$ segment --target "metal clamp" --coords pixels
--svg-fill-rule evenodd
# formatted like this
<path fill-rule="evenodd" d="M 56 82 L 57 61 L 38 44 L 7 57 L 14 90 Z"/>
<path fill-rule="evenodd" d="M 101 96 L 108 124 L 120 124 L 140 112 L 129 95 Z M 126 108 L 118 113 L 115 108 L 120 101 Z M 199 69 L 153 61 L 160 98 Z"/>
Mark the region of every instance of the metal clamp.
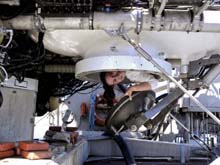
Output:
<path fill-rule="evenodd" d="M 45 32 L 46 31 L 46 27 L 44 25 L 44 21 L 42 17 L 38 15 L 34 17 L 34 24 L 37 29 L 39 29 L 40 32 Z"/>

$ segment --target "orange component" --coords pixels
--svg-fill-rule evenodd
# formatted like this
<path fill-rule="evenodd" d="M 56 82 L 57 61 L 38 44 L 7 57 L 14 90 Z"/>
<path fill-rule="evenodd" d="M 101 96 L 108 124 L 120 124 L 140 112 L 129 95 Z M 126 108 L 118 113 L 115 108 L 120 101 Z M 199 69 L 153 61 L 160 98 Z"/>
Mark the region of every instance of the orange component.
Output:
<path fill-rule="evenodd" d="M 7 151 L 1 151 L 0 154 L 0 158 L 4 158 L 14 156 L 15 155 L 15 151 L 13 150 L 9 150 Z"/>
<path fill-rule="evenodd" d="M 50 151 L 30 151 L 32 152 L 25 151 L 21 151 L 21 156 L 24 158 L 32 160 L 44 159 L 51 158 L 52 156 L 52 152 Z"/>
<path fill-rule="evenodd" d="M 9 142 L 2 142 L 4 143 L 0 143 L 0 152 L 3 151 L 5 151 L 15 148 L 15 143 Z"/>
<path fill-rule="evenodd" d="M 95 120 L 95 124 L 99 126 L 104 126 L 105 124 L 105 119 L 102 118 L 97 114 L 96 109 L 96 104 L 94 108 L 95 114 L 94 112 Z M 88 107 L 88 110 L 90 110 L 90 107 Z"/>
<path fill-rule="evenodd" d="M 21 141 L 23 142 L 19 142 L 19 147 L 21 150 L 30 151 L 37 151 L 48 150 L 49 148 L 49 144 L 47 142 L 39 141 Z"/>
<path fill-rule="evenodd" d="M 87 106 L 85 102 L 81 103 L 81 107 L 80 105 L 81 111 L 81 117 L 86 117 L 87 113 Z"/>
<path fill-rule="evenodd" d="M 95 124 L 99 126 L 104 126 L 105 124 L 105 119 L 102 118 L 97 114 L 96 109 L 96 104 L 94 108 L 95 112 Z M 96 103 L 97 105 L 97 102 Z"/>
<path fill-rule="evenodd" d="M 105 119 L 103 119 L 96 114 L 98 113 L 95 113 L 95 123 L 100 126 L 104 126 L 105 124 Z"/>

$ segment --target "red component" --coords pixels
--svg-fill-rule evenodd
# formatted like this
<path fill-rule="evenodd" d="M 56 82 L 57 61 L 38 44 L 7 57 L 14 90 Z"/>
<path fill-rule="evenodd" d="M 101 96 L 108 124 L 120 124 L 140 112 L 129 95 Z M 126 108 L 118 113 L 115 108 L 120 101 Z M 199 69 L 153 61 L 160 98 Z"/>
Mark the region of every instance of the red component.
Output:
<path fill-rule="evenodd" d="M 15 155 L 15 151 L 13 150 L 9 150 L 7 151 L 1 151 L 0 154 L 0 158 L 2 158 L 11 157 Z"/>
<path fill-rule="evenodd" d="M 22 157 L 28 159 L 33 160 L 44 159 L 51 158 L 52 156 L 52 152 L 48 151 L 29 151 L 31 152 L 26 151 L 22 151 L 21 154 Z"/>
<path fill-rule="evenodd" d="M 86 103 L 83 102 L 80 107 L 81 109 L 81 117 L 86 117 L 87 113 L 87 107 Z"/>
<path fill-rule="evenodd" d="M 94 111 L 95 120 L 95 124 L 99 126 L 104 126 L 105 124 L 105 119 L 101 118 L 96 112 L 96 105 L 95 105 L 94 109 L 95 113 Z M 88 105 L 88 110 L 90 110 L 90 108 Z"/>
<path fill-rule="evenodd" d="M 105 124 L 105 119 L 104 119 L 97 115 L 97 113 L 95 113 L 95 123 L 100 126 L 104 126 Z"/>
<path fill-rule="evenodd" d="M 49 144 L 47 142 L 39 141 L 21 141 L 23 142 L 19 142 L 19 147 L 21 150 L 30 151 L 37 151 L 48 150 L 49 148 Z"/>
<path fill-rule="evenodd" d="M 0 152 L 3 151 L 11 150 L 11 149 L 15 148 L 15 143 L 9 142 L 3 142 L 5 143 L 0 143 Z"/>

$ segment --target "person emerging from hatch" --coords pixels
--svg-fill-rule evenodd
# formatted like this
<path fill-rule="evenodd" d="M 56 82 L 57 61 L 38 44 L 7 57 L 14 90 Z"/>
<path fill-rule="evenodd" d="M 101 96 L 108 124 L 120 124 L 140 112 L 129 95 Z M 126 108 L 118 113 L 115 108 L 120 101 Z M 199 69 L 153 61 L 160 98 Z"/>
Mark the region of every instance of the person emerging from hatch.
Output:
<path fill-rule="evenodd" d="M 109 105 L 113 105 L 113 101 L 115 97 L 114 89 L 114 85 L 116 85 L 122 83 L 127 79 L 128 82 L 136 83 L 136 84 L 128 88 L 126 92 L 125 91 L 125 95 L 130 97 L 131 100 L 132 91 L 133 92 L 134 92 L 150 90 L 154 89 L 157 85 L 157 81 L 154 75 L 149 73 L 145 71 L 114 71 L 110 72 L 102 72 L 100 75 L 101 83 L 102 81 L 103 85 L 104 92 L 103 96 L 106 100 L 108 104 Z"/>

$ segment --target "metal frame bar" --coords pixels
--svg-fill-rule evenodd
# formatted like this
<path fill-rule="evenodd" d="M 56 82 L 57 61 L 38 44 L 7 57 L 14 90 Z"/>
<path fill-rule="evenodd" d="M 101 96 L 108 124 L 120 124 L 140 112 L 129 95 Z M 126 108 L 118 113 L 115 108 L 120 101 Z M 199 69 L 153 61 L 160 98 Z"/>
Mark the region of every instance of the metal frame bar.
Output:
<path fill-rule="evenodd" d="M 206 10 L 211 3 L 211 0 L 208 0 L 196 11 L 195 16 L 195 17 L 199 17 L 203 12 L 205 10 Z"/>
<path fill-rule="evenodd" d="M 156 14 L 156 17 L 160 17 L 162 13 L 165 8 L 167 1 L 168 0 L 162 0 L 161 4 Z"/>

